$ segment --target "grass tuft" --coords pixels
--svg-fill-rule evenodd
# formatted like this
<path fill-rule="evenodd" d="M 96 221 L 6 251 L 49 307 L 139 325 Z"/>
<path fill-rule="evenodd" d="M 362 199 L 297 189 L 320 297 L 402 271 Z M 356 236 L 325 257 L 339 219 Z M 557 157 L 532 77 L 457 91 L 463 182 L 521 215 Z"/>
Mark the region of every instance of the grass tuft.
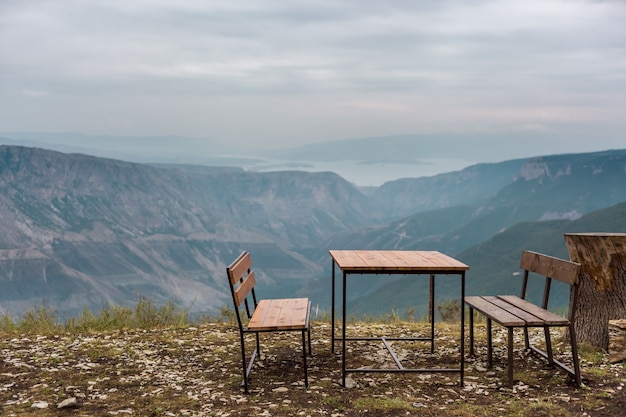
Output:
<path fill-rule="evenodd" d="M 9 313 L 4 313 L 0 318 L 0 334 L 28 334 L 49 335 L 66 333 L 73 334 L 114 331 L 133 329 L 150 329 L 168 327 L 187 327 L 193 324 L 187 311 L 178 307 L 170 301 L 160 306 L 146 298 L 141 298 L 134 307 L 127 307 L 114 305 L 104 308 L 96 315 L 86 307 L 79 316 L 70 318 L 64 321 L 60 320 L 55 310 L 49 307 L 45 302 L 40 306 L 36 306 L 27 311 L 18 318 Z"/>
<path fill-rule="evenodd" d="M 20 320 L 19 320 L 12 325 L 10 323 L 6 323 L 8 327 L 16 330 L 20 333 L 33 334 L 53 334 L 58 332 L 60 326 L 56 316 L 56 311 L 44 302 L 41 306 L 36 306 L 24 313 Z"/>

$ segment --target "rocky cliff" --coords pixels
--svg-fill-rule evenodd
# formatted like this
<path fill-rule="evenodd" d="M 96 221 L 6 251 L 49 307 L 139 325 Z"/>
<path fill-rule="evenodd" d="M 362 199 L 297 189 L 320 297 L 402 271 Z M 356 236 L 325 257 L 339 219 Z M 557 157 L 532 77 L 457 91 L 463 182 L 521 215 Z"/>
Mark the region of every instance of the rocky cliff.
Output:
<path fill-rule="evenodd" d="M 70 155 L 34 148 L 1 146 L 0 154 L 0 310 L 18 311 L 43 301 L 71 314 L 85 307 L 136 302 L 139 297 L 174 301 L 183 307 L 200 311 L 229 303 L 224 267 L 243 250 L 250 250 L 259 269 L 259 279 L 276 293 L 298 286 L 297 282 L 322 269 L 298 254 L 298 250 L 319 244 L 333 233 L 362 225 L 376 213 L 369 201 L 350 184 L 332 173 L 311 174 L 296 172 L 270 173 L 249 173 L 237 170 L 163 168 L 74 154 Z"/>

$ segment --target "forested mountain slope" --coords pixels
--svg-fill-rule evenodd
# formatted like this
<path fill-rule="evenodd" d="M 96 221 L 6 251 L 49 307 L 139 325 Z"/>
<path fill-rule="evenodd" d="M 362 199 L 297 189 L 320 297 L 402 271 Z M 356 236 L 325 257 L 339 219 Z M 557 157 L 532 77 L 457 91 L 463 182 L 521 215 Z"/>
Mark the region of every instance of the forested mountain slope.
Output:
<path fill-rule="evenodd" d="M 564 233 L 606 232 L 611 233 L 626 233 L 626 202 L 611 207 L 595 211 L 575 220 L 561 220 L 526 222 L 521 222 L 475 246 L 458 254 L 456 258 L 470 266 L 466 280 L 466 295 L 485 295 L 508 294 L 519 295 L 521 280 L 519 265 L 521 251 L 527 249 L 566 259 L 569 259 L 564 239 Z M 428 294 L 428 280 L 424 278 L 406 277 L 384 286 L 354 302 L 353 313 L 365 313 L 389 311 L 390 306 L 401 312 L 416 306 L 418 314 L 425 314 L 427 298 L 417 296 Z M 446 277 L 441 277 L 437 282 L 437 300 L 442 301 L 458 298 L 459 294 L 458 283 L 450 283 Z M 555 281 L 550 307 L 557 310 L 565 307 L 568 299 L 568 287 Z M 531 282 L 526 296 L 540 304 L 543 288 L 543 282 Z"/>

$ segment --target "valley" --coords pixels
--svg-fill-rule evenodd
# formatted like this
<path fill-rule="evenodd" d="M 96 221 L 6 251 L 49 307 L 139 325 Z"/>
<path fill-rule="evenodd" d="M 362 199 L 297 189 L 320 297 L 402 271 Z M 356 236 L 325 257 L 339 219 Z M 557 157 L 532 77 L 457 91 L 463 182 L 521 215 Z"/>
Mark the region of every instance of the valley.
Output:
<path fill-rule="evenodd" d="M 252 252 L 264 298 L 299 295 L 311 297 L 316 308 L 327 309 L 330 302 L 330 249 L 418 249 L 442 251 L 468 264 L 468 293 L 519 288 L 510 278 L 522 248 L 529 248 L 564 257 L 563 233 L 582 231 L 626 232 L 626 169 L 626 150 L 548 156 L 473 165 L 456 172 L 390 181 L 366 191 L 335 173 L 294 171 L 253 172 L 235 168 L 179 164 L 147 164 L 20 146 L 0 146 L 0 310 L 14 315 L 45 302 L 67 317 L 88 308 L 96 311 L 111 304 L 129 305 L 144 297 L 159 302 L 171 301 L 193 313 L 214 312 L 230 302 L 224 269 L 243 249 Z M 394 286 L 424 284 L 403 282 L 403 277 L 367 281 L 356 290 L 350 303 L 352 314 L 385 314 L 382 305 L 421 316 L 424 306 L 419 300 L 393 299 Z M 436 292 L 442 301 L 454 296 L 443 287 Z M 499 252 L 497 265 L 486 261 Z"/>

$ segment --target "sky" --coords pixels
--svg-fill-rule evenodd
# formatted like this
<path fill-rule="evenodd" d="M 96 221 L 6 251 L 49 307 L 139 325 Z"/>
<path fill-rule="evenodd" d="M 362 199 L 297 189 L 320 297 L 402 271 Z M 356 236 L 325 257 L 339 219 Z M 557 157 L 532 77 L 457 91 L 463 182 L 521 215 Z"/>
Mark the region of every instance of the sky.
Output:
<path fill-rule="evenodd" d="M 583 132 L 598 149 L 626 147 L 626 1 L 591 0 L 228 0 L 0 0 L 0 131 L 59 132 L 117 135 L 177 135 L 211 139 L 239 146 L 287 146 L 333 140 L 410 134 L 500 132 L 505 141 L 507 132 L 545 132 L 566 142 L 572 134 Z"/>

